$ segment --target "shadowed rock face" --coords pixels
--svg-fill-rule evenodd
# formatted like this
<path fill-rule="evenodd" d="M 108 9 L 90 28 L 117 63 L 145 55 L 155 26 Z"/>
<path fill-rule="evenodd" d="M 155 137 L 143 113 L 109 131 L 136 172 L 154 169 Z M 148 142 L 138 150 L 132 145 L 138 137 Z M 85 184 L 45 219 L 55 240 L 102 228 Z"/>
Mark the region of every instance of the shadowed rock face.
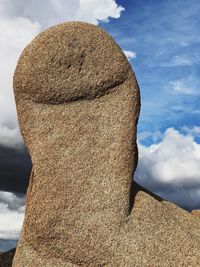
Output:
<path fill-rule="evenodd" d="M 136 128 L 139 112 L 139 91 L 135 77 L 127 60 L 121 50 L 111 37 L 100 28 L 86 23 L 70 22 L 53 27 L 42 33 L 27 46 L 20 57 L 14 76 L 14 89 L 21 131 L 23 135 L 31 156 L 33 167 L 27 194 L 25 217 L 23 227 L 13 263 L 13 267 L 53 266 L 51 267 L 74 266 L 195 266 L 199 264 L 200 222 L 188 213 L 158 198 L 131 181 L 137 164 Z"/>

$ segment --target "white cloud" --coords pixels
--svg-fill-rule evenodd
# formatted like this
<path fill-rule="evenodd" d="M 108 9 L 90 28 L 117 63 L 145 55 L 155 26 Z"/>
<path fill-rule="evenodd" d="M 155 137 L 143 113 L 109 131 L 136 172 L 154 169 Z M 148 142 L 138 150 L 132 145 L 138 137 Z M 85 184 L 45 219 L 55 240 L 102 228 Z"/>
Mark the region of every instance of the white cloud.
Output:
<path fill-rule="evenodd" d="M 170 83 L 172 87 L 172 90 L 177 93 L 186 94 L 192 94 L 193 92 L 192 88 L 187 85 L 184 80 L 178 80 L 174 81 L 171 81 Z"/>
<path fill-rule="evenodd" d="M 24 217 L 24 198 L 22 197 L 18 197 L 12 193 L 0 191 L 0 238 L 9 239 L 17 239 L 21 230 Z"/>
<path fill-rule="evenodd" d="M 12 78 L 17 61 L 21 52 L 24 47 L 38 32 L 40 28 L 39 24 L 33 23 L 29 20 L 24 18 L 16 18 L 14 19 L 1 19 L 0 22 L 0 77 L 1 81 L 0 88 L 0 145 L 12 146 L 22 142 L 21 136 L 18 129 L 18 124 L 17 120 L 16 111 L 12 86 Z"/>
<path fill-rule="evenodd" d="M 171 91 L 171 93 L 181 94 L 190 95 L 199 95 L 200 82 L 199 81 L 198 77 L 194 76 L 190 75 L 192 76 L 184 77 L 184 78 L 172 81 L 170 81 L 168 86 Z"/>
<path fill-rule="evenodd" d="M 121 12 L 125 10 L 122 6 L 118 6 L 116 2 L 112 0 L 80 0 L 80 5 L 78 10 L 75 16 L 75 20 L 80 20 L 90 22 L 98 25 L 98 21 L 103 21 L 108 22 L 110 17 L 111 18 L 119 18 L 121 14 Z"/>
<path fill-rule="evenodd" d="M 49 26 L 73 19 L 79 7 L 79 0 L 70 1 L 62 0 L 45 0 L 41 1 L 37 0 L 5 0 L 0 0 L 0 12 L 2 9 L 1 15 L 8 19 L 17 18 L 22 17 L 27 19 L 34 23 L 35 22 L 39 23 L 45 28 Z"/>
<path fill-rule="evenodd" d="M 76 0 L 72 1 L 60 0 L 46 0 L 42 1 L 36 0 L 0 0 L 0 81 L 1 79 L 0 88 L 0 145 L 14 146 L 22 140 L 19 132 L 15 104 L 12 87 L 12 78 L 19 56 L 23 49 L 40 31 L 49 26 L 66 21 L 75 20 L 82 20 L 96 24 L 100 21 L 107 21 L 111 18 L 116 18 L 120 17 L 121 12 L 124 8 L 116 4 L 115 0 Z"/>
<path fill-rule="evenodd" d="M 200 144 L 196 143 L 192 134 L 188 131 L 187 136 L 172 128 L 166 129 L 166 131 L 161 142 L 157 144 L 153 144 L 147 147 L 139 143 L 139 163 L 135 177 L 142 185 L 159 194 L 185 207 L 193 207 L 200 202 Z M 194 194 L 199 197 L 195 199 L 194 198 L 190 204 L 189 201 Z M 196 133 L 199 132 L 199 127 L 193 129 Z M 177 197 L 174 192 L 178 192 Z"/>
<path fill-rule="evenodd" d="M 37 0 L 0 0 L 0 15 L 8 19 L 21 17 L 29 19 L 31 22 L 35 22 L 39 23 L 45 28 L 66 21 L 79 20 L 89 22 L 97 25 L 99 21 L 109 21 L 109 18 L 119 18 L 124 8 L 118 5 L 115 0 L 73 0 L 75 1 L 67 0 L 45 0 L 41 1 Z"/>
<path fill-rule="evenodd" d="M 180 79 L 174 80 L 169 82 L 168 86 L 168 90 L 170 90 L 170 93 L 177 94 L 194 95 L 199 95 L 200 93 L 199 91 L 200 87 L 200 82 L 197 76 L 193 75 L 188 75 L 190 76 L 186 76 Z"/>
<path fill-rule="evenodd" d="M 136 58 L 136 52 L 131 51 L 127 51 L 125 50 L 123 51 L 126 56 L 127 57 L 129 61 L 134 58 Z"/>
<path fill-rule="evenodd" d="M 193 64 L 192 60 L 184 56 L 175 56 L 172 61 L 172 65 L 175 66 L 180 66 L 191 65 Z"/>
<path fill-rule="evenodd" d="M 7 208 L 11 210 L 17 210 L 19 212 L 23 212 L 24 210 L 25 198 L 23 197 L 16 196 L 16 195 L 10 192 L 2 191 L 0 191 L 0 202 L 2 205 L 6 205 Z"/>
<path fill-rule="evenodd" d="M 178 56 L 174 56 L 170 61 L 166 63 L 162 63 L 161 66 L 164 67 L 169 67 L 184 66 L 191 66 L 198 61 L 194 58 L 192 59 L 186 56 L 182 55 L 176 55 Z"/>

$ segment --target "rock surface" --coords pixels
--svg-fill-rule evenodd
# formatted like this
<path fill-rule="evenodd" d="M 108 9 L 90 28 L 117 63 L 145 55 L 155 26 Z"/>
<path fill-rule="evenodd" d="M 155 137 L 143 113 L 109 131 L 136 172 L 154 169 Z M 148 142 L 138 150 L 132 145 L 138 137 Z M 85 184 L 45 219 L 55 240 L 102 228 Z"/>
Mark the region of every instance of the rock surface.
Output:
<path fill-rule="evenodd" d="M 193 215 L 200 218 L 200 210 L 192 210 L 191 214 L 192 212 L 192 216 Z"/>
<path fill-rule="evenodd" d="M 72 22 L 55 26 L 42 33 L 32 41 L 22 53 L 14 75 L 14 88 L 20 127 L 32 159 L 33 168 L 27 194 L 24 224 L 14 259 L 13 267 L 28 267 L 43 266 L 54 267 L 83 266 L 87 267 L 104 266 L 200 266 L 200 225 L 199 220 L 187 212 L 155 196 L 131 181 L 137 164 L 136 129 L 140 105 L 137 81 L 125 56 L 111 37 L 100 28 L 86 23 Z"/>

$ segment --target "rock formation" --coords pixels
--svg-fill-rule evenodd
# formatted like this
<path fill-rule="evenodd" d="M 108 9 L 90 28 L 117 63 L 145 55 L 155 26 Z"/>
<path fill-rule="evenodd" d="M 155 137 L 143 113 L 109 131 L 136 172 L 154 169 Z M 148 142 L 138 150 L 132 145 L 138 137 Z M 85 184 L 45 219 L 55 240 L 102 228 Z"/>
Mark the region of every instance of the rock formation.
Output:
<path fill-rule="evenodd" d="M 12 248 L 14 249 L 10 249 L 9 251 L 4 252 L 0 252 L 0 267 L 11 267 L 12 265 L 13 258 L 15 253 L 15 248 Z"/>
<path fill-rule="evenodd" d="M 111 37 L 100 28 L 86 23 L 71 22 L 55 26 L 38 35 L 24 50 L 19 60 L 14 77 L 14 88 L 20 127 L 32 159 L 33 168 L 27 194 L 24 224 L 14 259 L 13 267 L 32 267 L 39 266 L 58 267 L 83 266 L 87 267 L 104 266 L 196 266 L 200 265 L 200 225 L 199 220 L 187 212 L 149 193 L 131 180 L 137 164 L 136 128 L 139 112 L 139 91 L 135 76 L 124 54 Z"/>
<path fill-rule="evenodd" d="M 192 212 L 192 216 L 193 215 L 200 218 L 200 210 L 192 210 L 191 214 Z"/>

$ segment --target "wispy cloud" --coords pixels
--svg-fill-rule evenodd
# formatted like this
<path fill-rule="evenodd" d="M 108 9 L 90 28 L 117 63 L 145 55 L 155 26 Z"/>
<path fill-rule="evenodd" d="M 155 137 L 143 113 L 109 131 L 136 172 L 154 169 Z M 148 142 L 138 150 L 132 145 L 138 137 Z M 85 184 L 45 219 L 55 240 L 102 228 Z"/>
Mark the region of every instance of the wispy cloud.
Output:
<path fill-rule="evenodd" d="M 106 0 L 102 1 L 96 0 L 80 0 L 79 7 L 74 17 L 74 20 L 78 20 L 90 22 L 96 24 L 100 21 L 109 22 L 109 18 L 119 18 L 121 14 L 121 12 L 125 10 L 124 7 L 118 5 L 115 0 Z"/>
<path fill-rule="evenodd" d="M 172 91 L 170 92 L 174 92 L 180 94 L 194 94 L 199 95 L 200 93 L 200 82 L 195 77 L 189 76 L 190 77 L 183 78 L 179 80 L 171 81 L 169 82 L 170 86 L 169 87 Z"/>
<path fill-rule="evenodd" d="M 21 143 L 22 139 L 19 131 L 14 98 L 12 86 L 12 79 L 15 67 L 17 63 L 18 58 L 22 50 L 27 43 L 37 34 L 40 29 L 39 24 L 33 23 L 29 20 L 24 18 L 17 18 L 7 19 L 1 17 L 0 22 L 0 34 L 1 38 L 0 43 L 0 71 L 1 75 L 0 94 L 0 145 L 12 146 L 16 147 L 17 142 Z"/>
<path fill-rule="evenodd" d="M 188 94 L 192 94 L 193 92 L 192 88 L 191 88 L 187 86 L 185 81 L 181 80 L 176 80 L 178 81 L 171 81 L 170 83 L 172 87 L 172 90 L 177 93 Z"/>
<path fill-rule="evenodd" d="M 130 62 L 131 58 L 132 59 L 136 58 L 136 52 L 132 51 L 127 51 L 125 50 L 123 51 L 126 56 Z"/>
<path fill-rule="evenodd" d="M 193 64 L 192 60 L 184 56 L 175 56 L 172 60 L 172 65 L 176 66 L 180 66 L 191 65 Z"/>
<path fill-rule="evenodd" d="M 189 57 L 182 55 L 177 55 L 173 57 L 172 57 L 170 61 L 162 63 L 161 66 L 164 67 L 170 67 L 185 66 L 192 66 L 195 62 L 196 64 L 196 59 L 192 59 Z"/>

